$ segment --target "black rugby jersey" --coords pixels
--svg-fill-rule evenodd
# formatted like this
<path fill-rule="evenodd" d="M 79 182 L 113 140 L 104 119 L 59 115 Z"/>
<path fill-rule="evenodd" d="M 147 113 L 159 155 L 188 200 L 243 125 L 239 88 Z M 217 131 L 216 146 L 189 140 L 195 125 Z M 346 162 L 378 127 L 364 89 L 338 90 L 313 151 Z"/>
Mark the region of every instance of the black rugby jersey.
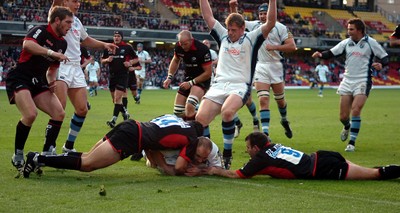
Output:
<path fill-rule="evenodd" d="M 196 142 L 198 137 L 203 135 L 203 128 L 201 124 L 193 121 L 185 121 L 177 116 L 168 114 L 158 117 L 154 119 L 149 122 L 140 122 L 140 131 L 141 145 L 143 149 L 163 150 L 168 149 L 180 149 L 192 143 Z"/>
<path fill-rule="evenodd" d="M 48 56 L 37 55 L 33 55 L 25 50 L 23 49 L 17 64 L 16 71 L 36 77 L 44 77 L 47 71 L 50 66 L 59 67 L 60 62 Z M 29 31 L 24 40 L 30 40 L 35 42 L 41 46 L 54 51 L 54 52 L 65 53 L 67 47 L 67 43 L 63 37 L 58 37 L 52 29 L 50 25 L 42 25 L 34 27 Z"/>
<path fill-rule="evenodd" d="M 195 78 L 196 77 L 200 75 L 204 72 L 202 65 L 212 64 L 211 55 L 208 47 L 201 42 L 193 38 L 193 42 L 191 47 L 189 51 L 187 52 L 184 51 L 179 42 L 176 43 L 174 51 L 174 55 L 180 59 L 182 59 L 185 65 L 185 77 Z"/>
<path fill-rule="evenodd" d="M 390 37 L 392 38 L 399 39 L 400 39 L 400 23 L 396 28 L 394 32 L 392 33 Z"/>
<path fill-rule="evenodd" d="M 118 44 L 116 44 L 119 48 L 115 49 L 115 54 L 107 50 L 104 50 L 102 59 L 108 58 L 110 56 L 114 57 L 112 61 L 108 63 L 109 67 L 110 76 L 112 77 L 114 76 L 121 75 L 123 76 L 127 74 L 128 70 L 128 68 L 124 66 L 124 62 L 132 60 L 138 58 L 138 57 L 133 49 L 131 45 L 126 44 L 126 43 L 122 41 Z"/>
<path fill-rule="evenodd" d="M 242 178 L 249 178 L 255 175 L 268 175 L 272 177 L 284 179 L 293 179 L 298 178 L 305 179 L 312 178 L 312 176 L 314 165 L 314 159 L 312 159 L 312 156 L 306 154 L 300 151 L 278 144 L 269 143 L 266 147 L 258 152 L 255 157 L 250 160 L 245 166 L 235 172 Z"/>

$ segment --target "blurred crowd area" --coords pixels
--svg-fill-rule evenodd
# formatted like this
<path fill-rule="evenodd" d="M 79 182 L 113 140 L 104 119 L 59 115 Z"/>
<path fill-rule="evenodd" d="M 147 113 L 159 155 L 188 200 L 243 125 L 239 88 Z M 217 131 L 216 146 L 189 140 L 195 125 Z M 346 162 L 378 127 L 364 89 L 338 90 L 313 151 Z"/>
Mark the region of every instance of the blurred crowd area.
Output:
<path fill-rule="evenodd" d="M 319 62 L 309 56 L 311 53 L 307 54 L 294 54 L 286 56 L 284 63 L 286 67 L 286 72 L 285 79 L 286 85 L 293 86 L 307 86 L 317 79 L 314 71 Z M 146 49 L 149 53 L 152 59 L 152 63 L 146 65 L 146 77 L 145 86 L 152 87 L 161 88 L 164 80 L 166 79 L 170 62 L 173 56 L 173 50 L 161 49 L 152 48 L 154 49 Z M 21 46 L 14 45 L 13 46 L 4 47 L 0 46 L 0 64 L 3 70 L 1 74 L 3 80 L 0 85 L 4 85 L 4 82 L 7 76 L 8 71 L 12 69 L 16 66 L 21 50 Z M 374 71 L 373 74 L 375 80 L 375 84 L 387 85 L 389 83 L 392 85 L 399 85 L 397 82 L 399 78 L 400 62 L 391 62 L 389 66 L 380 71 Z M 327 77 L 329 85 L 338 85 L 343 77 L 344 69 L 344 58 L 337 58 L 325 61 L 325 63 L 331 72 Z M 184 65 L 181 64 L 173 79 L 172 86 L 179 86 L 180 83 L 184 81 Z M 99 80 L 99 85 L 106 87 L 108 83 L 108 79 L 109 73 L 107 65 L 101 65 L 101 76 Z M 91 56 L 100 63 L 102 52 L 90 50 Z M 394 81 L 390 79 L 398 79 Z"/>

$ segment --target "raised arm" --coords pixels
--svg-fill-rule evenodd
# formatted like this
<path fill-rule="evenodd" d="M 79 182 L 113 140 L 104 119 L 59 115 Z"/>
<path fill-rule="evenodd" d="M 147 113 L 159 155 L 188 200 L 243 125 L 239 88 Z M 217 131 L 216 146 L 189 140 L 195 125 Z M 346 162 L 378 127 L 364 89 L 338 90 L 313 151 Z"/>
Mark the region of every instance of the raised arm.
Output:
<path fill-rule="evenodd" d="M 261 26 L 261 28 L 264 38 L 268 38 L 267 37 L 269 33 L 275 25 L 275 23 L 277 19 L 277 15 L 276 0 L 269 0 L 269 5 L 267 15 L 267 22 Z"/>
<path fill-rule="evenodd" d="M 238 1 L 236 0 L 230 0 L 229 3 L 230 9 L 230 13 L 238 13 Z"/>
<path fill-rule="evenodd" d="M 202 15 L 204 20 L 208 26 L 209 29 L 212 29 L 214 26 L 216 22 L 216 21 L 214 17 L 209 3 L 208 0 L 199 0 L 200 7 Z"/>

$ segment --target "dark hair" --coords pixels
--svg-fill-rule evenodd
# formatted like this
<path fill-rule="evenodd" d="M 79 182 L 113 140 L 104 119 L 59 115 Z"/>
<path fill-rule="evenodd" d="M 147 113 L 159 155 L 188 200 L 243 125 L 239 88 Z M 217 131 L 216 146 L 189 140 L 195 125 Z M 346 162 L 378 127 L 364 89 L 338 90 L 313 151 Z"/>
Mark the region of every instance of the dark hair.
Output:
<path fill-rule="evenodd" d="M 354 24 L 354 25 L 357 30 L 361 30 L 363 35 L 364 33 L 365 35 L 365 31 L 366 27 L 365 24 L 361 19 L 357 18 L 352 18 L 354 19 L 350 19 L 348 22 L 348 24 Z"/>
<path fill-rule="evenodd" d="M 69 8 L 61 6 L 55 6 L 51 11 L 49 17 L 49 23 L 54 23 L 56 18 L 58 17 L 61 21 L 65 19 L 67 15 L 68 16 L 73 17 L 73 13 L 72 12 Z"/>
<path fill-rule="evenodd" d="M 251 146 L 256 146 L 260 149 L 261 149 L 266 146 L 269 142 L 268 136 L 265 134 L 261 132 L 252 132 L 254 133 L 250 133 L 247 137 L 246 135 L 245 141 L 249 141 Z"/>
<path fill-rule="evenodd" d="M 265 3 L 261 4 L 258 8 L 258 12 L 267 11 L 268 11 L 268 3 Z"/>
<path fill-rule="evenodd" d="M 117 34 L 119 34 L 123 40 L 123 32 L 121 31 L 114 31 L 114 35 Z"/>

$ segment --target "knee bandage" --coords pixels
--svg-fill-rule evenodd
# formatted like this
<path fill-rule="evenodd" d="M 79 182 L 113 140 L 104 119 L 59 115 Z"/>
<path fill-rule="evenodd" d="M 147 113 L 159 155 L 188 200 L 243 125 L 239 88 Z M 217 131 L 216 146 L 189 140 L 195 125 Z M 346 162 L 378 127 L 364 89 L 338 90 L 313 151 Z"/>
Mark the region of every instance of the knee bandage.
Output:
<path fill-rule="evenodd" d="M 182 117 L 185 113 L 185 106 L 183 105 L 175 104 L 174 107 L 174 114 L 179 117 Z"/>
<path fill-rule="evenodd" d="M 270 94 L 268 90 L 258 90 L 257 93 L 257 97 L 269 97 L 270 95 Z"/>
<path fill-rule="evenodd" d="M 274 94 L 274 99 L 276 100 L 280 100 L 284 99 L 285 95 L 285 93 L 280 93 L 282 94 Z"/>
<path fill-rule="evenodd" d="M 187 99 L 186 103 L 189 104 L 193 105 L 195 107 L 198 105 L 199 101 L 198 97 L 197 97 L 193 95 L 189 95 L 189 97 Z"/>

